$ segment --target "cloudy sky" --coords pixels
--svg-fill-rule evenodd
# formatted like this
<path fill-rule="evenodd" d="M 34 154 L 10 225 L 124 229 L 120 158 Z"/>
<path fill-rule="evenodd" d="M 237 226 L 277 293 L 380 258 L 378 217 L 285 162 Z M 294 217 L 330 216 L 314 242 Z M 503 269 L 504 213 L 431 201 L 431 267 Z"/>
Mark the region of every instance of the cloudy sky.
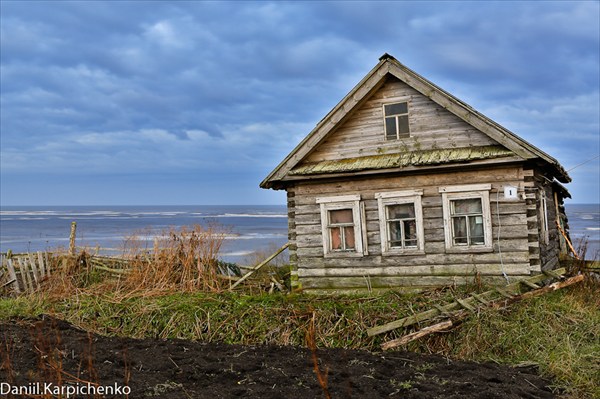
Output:
<path fill-rule="evenodd" d="M 41 2 L 1 0 L 1 205 L 232 204 L 285 204 L 283 192 L 258 189 L 258 184 L 331 108 L 378 62 L 378 57 L 386 51 L 411 68 L 559 160 L 567 170 L 600 154 L 599 112 L 600 16 L 599 1 L 509 2 L 177 2 Z M 571 171 L 573 203 L 600 203 L 599 160 L 595 159 Z"/>

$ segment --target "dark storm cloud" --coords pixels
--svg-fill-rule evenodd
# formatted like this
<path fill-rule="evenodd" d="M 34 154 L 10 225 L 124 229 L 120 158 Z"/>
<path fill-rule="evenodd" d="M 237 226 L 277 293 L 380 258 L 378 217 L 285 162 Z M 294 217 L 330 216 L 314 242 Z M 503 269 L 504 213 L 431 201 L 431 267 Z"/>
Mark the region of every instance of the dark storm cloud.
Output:
<path fill-rule="evenodd" d="M 1 86 L 2 201 L 16 203 L 32 200 L 19 197 L 29 182 L 43 185 L 75 176 L 95 176 L 100 187 L 90 191 L 88 203 L 96 202 L 105 187 L 130 187 L 133 178 L 141 193 L 152 188 L 154 178 L 160 174 L 174 199 L 162 194 L 160 201 L 178 203 L 204 202 L 203 191 L 223 192 L 222 202 L 231 202 L 231 186 L 241 188 L 237 196 L 258 202 L 281 201 L 280 195 L 255 189 L 258 183 L 375 64 L 384 51 L 562 161 L 566 168 L 598 153 L 599 99 L 599 11 L 598 2 L 312 2 L 304 3 L 230 2 L 1 2 Z M 579 169 L 587 172 L 570 187 L 580 202 L 599 200 L 597 183 L 599 175 L 597 161 Z M 121 197 L 112 201 L 134 203 L 149 200 L 125 189 Z M 177 186 L 199 186 L 193 197 L 180 198 Z M 68 201 L 57 193 L 52 202 Z"/>

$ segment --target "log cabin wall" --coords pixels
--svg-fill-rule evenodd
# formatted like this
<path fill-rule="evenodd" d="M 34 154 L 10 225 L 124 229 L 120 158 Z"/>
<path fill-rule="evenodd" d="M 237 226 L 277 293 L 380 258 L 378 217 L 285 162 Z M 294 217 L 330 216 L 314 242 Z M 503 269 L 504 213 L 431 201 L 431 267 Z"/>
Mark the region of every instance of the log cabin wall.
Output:
<path fill-rule="evenodd" d="M 298 278 L 297 246 L 296 239 L 297 241 L 296 224 L 296 206 L 295 189 L 293 185 L 287 186 L 287 198 L 288 220 L 288 242 L 289 260 L 291 268 L 291 276 L 290 274 L 291 288 L 294 290 L 302 289 Z"/>
<path fill-rule="evenodd" d="M 293 201 L 288 200 L 289 211 L 293 218 L 290 236 L 294 238 L 294 260 L 302 290 L 323 290 L 404 287 L 421 288 L 445 285 L 472 283 L 478 274 L 485 281 L 492 283 L 506 283 L 503 272 L 512 280 L 518 277 L 527 276 L 540 269 L 539 263 L 531 263 L 529 234 L 531 204 L 523 198 L 525 178 L 522 166 L 495 166 L 488 169 L 405 176 L 393 176 L 362 178 L 332 182 L 297 183 L 293 189 Z M 440 187 L 466 184 L 491 183 L 491 189 L 489 193 L 493 248 L 489 253 L 447 253 L 445 246 L 445 235 Z M 411 189 L 423 189 L 422 199 L 424 234 L 424 254 L 414 255 L 398 255 L 382 254 L 378 206 L 374 193 Z M 367 255 L 360 257 L 324 256 L 320 208 L 316 197 L 360 194 L 365 209 L 366 241 Z M 506 185 L 519 187 L 519 199 L 505 199 L 503 190 Z"/>
<path fill-rule="evenodd" d="M 309 134 L 261 183 L 261 188 L 288 189 L 289 241 L 294 287 L 313 291 L 408 287 L 420 288 L 472 282 L 479 277 L 491 283 L 506 283 L 505 276 L 514 279 L 555 267 L 560 251 L 565 248 L 555 222 L 561 220 L 566 231 L 566 218 L 562 201 L 569 193 L 559 182 L 568 183 L 571 178 L 556 160 L 401 64 L 388 54 L 384 54 L 375 68 L 326 115 Z M 423 220 L 413 217 L 422 208 Z"/>

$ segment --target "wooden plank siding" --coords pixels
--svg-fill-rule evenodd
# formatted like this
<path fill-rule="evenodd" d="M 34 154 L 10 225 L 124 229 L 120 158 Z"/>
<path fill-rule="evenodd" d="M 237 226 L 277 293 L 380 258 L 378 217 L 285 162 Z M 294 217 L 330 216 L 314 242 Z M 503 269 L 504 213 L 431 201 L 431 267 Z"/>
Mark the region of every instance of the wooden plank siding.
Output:
<path fill-rule="evenodd" d="M 294 266 L 297 270 L 301 285 L 303 290 L 352 289 L 360 287 L 384 288 L 391 287 L 421 287 L 472 282 L 478 272 L 485 281 L 496 282 L 503 277 L 503 272 L 512 277 L 527 276 L 531 273 L 527 202 L 521 196 L 518 200 L 504 198 L 503 186 L 510 185 L 523 189 L 523 170 L 521 166 L 504 167 L 430 175 L 376 177 L 335 182 L 298 184 L 293 189 L 293 201 L 288 197 L 290 220 L 290 241 L 294 247 Z M 465 184 L 491 183 L 490 200 L 493 246 L 493 251 L 484 253 L 446 253 L 440 186 Z M 425 255 L 382 255 L 378 209 L 375 193 L 416 188 L 423 189 L 422 204 L 425 239 L 424 246 Z M 361 257 L 324 257 L 320 210 L 316 197 L 360 194 L 365 207 L 368 255 Z M 500 247 L 502 254 L 503 267 L 498 249 L 498 231 L 500 231 Z"/>
<path fill-rule="evenodd" d="M 351 117 L 326 138 L 303 162 L 316 162 L 326 160 L 337 160 L 392 152 L 394 153 L 419 150 L 428 150 L 440 148 L 462 148 L 466 147 L 494 145 L 498 143 L 406 84 L 390 76 L 379 90 L 357 110 L 353 113 Z M 410 138 L 387 141 L 384 136 L 383 104 L 396 101 L 392 99 L 408 100 L 409 112 Z"/>

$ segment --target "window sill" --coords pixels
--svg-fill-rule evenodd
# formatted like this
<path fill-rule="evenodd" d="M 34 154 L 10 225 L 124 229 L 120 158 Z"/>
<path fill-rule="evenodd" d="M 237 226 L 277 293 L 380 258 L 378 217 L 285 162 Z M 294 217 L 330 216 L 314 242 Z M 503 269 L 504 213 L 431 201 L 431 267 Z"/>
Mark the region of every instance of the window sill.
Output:
<path fill-rule="evenodd" d="M 482 246 L 466 246 L 464 247 L 454 247 L 446 248 L 445 251 L 447 253 L 490 253 L 494 252 L 492 247 Z"/>
<path fill-rule="evenodd" d="M 328 252 L 330 253 L 325 253 L 324 256 L 326 258 L 353 258 L 364 257 L 364 253 L 352 252 Z"/>
<path fill-rule="evenodd" d="M 382 253 L 382 256 L 386 257 L 393 256 L 402 256 L 421 255 L 425 255 L 425 251 L 423 250 L 415 249 L 417 250 L 389 250 Z"/>

